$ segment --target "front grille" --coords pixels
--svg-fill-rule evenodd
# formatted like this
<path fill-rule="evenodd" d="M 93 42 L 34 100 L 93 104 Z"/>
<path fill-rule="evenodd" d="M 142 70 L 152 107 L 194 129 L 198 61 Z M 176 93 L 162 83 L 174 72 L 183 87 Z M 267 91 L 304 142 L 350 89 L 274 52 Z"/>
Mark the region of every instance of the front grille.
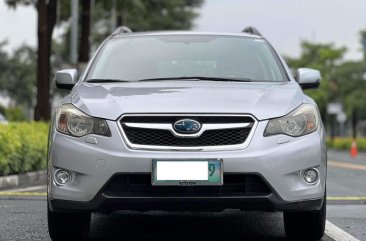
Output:
<path fill-rule="evenodd" d="M 175 137 L 170 131 L 166 130 L 157 130 L 136 128 L 124 127 L 126 135 L 132 143 L 142 145 L 167 146 L 181 146 L 185 147 L 206 146 L 234 145 L 243 143 L 249 135 L 250 129 L 246 128 L 236 129 L 212 130 L 205 131 L 200 137 L 196 138 L 183 138 Z"/>
<path fill-rule="evenodd" d="M 204 147 L 221 147 L 237 145 L 242 145 L 247 139 L 255 122 L 254 119 L 248 116 L 124 116 L 120 121 L 125 136 L 130 144 L 146 147 L 181 147 L 185 148 Z M 203 125 L 208 124 L 219 124 L 223 125 L 235 123 L 249 123 L 249 126 L 245 127 L 222 129 L 216 129 L 206 130 L 199 136 L 192 137 L 190 136 L 179 136 L 174 134 L 172 130 L 135 127 L 125 125 L 124 123 L 140 123 L 163 124 L 167 124 L 171 125 L 182 118 L 195 120 L 199 122 Z"/>
<path fill-rule="evenodd" d="M 228 173 L 223 176 L 224 184 L 221 186 L 151 186 L 151 174 L 118 174 L 112 178 L 110 182 L 106 186 L 103 193 L 106 195 L 116 197 L 187 197 L 210 196 L 214 197 L 249 196 L 266 196 L 271 193 L 270 189 L 263 179 L 259 176 L 255 174 L 232 174 Z"/>

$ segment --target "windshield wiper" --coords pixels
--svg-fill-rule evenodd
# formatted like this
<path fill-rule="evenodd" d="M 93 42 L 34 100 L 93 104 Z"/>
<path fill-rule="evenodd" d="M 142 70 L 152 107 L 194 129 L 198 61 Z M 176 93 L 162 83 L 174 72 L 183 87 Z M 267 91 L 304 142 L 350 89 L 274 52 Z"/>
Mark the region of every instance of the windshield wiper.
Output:
<path fill-rule="evenodd" d="M 179 77 L 171 77 L 157 78 L 141 79 L 137 81 L 150 81 L 169 80 L 195 80 L 214 81 L 222 81 L 241 82 L 251 82 L 251 79 L 247 78 L 235 78 L 217 77 L 213 77 L 195 76 L 183 76 Z"/>
<path fill-rule="evenodd" d="M 130 82 L 130 81 L 118 79 L 89 79 L 84 82 L 95 83 L 108 83 L 123 82 Z"/>

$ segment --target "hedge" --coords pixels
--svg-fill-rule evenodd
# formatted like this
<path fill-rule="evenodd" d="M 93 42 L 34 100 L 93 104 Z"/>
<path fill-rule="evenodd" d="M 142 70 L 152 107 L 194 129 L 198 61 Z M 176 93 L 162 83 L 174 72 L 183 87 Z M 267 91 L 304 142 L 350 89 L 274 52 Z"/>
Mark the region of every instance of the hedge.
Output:
<path fill-rule="evenodd" d="M 15 174 L 38 170 L 46 169 L 47 157 L 47 141 L 49 124 L 42 122 L 21 122 L 19 123 L 0 124 L 0 176 L 5 175 Z"/>
<path fill-rule="evenodd" d="M 348 150 L 351 148 L 353 140 L 353 138 L 347 137 L 337 137 L 332 141 L 329 137 L 327 140 L 327 144 L 328 148 L 340 150 Z M 361 151 L 366 151 L 366 138 L 364 137 L 360 138 L 356 138 L 356 142 L 358 150 Z"/>

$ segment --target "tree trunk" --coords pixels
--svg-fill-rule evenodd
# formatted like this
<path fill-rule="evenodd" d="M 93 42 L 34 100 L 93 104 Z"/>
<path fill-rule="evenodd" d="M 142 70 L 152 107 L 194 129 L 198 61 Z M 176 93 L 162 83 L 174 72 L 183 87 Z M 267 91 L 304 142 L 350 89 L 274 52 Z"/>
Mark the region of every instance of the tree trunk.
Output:
<path fill-rule="evenodd" d="M 122 15 L 123 14 L 118 14 L 116 20 L 116 26 L 117 28 L 123 26 L 124 26 L 124 20 L 123 22 L 124 19 Z M 112 31 L 114 31 L 113 29 Z"/>
<path fill-rule="evenodd" d="M 41 120 L 50 120 L 51 113 L 50 94 L 50 71 L 51 67 L 50 63 L 51 49 L 52 34 L 54 26 L 56 22 L 57 0 L 40 0 L 37 2 L 38 20 L 38 49 L 37 72 L 37 102 L 35 108 L 34 118 L 36 121 Z"/>
<path fill-rule="evenodd" d="M 358 118 L 357 111 L 355 108 L 352 112 L 352 136 L 354 139 L 357 138 L 357 128 Z"/>
<path fill-rule="evenodd" d="M 91 1 L 89 0 L 81 0 L 82 15 L 81 24 L 81 34 L 79 50 L 79 55 L 78 53 L 79 58 L 78 61 L 82 63 L 84 63 L 88 62 L 89 58 L 90 48 L 90 43 L 89 39 L 90 33 L 90 19 Z"/>

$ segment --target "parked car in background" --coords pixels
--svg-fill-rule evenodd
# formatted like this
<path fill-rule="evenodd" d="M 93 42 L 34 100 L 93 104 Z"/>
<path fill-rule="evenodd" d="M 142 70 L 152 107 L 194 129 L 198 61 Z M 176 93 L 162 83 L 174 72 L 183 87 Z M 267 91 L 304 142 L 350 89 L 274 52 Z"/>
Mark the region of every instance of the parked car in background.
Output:
<path fill-rule="evenodd" d="M 49 138 L 48 189 L 48 228 L 53 240 L 81 239 L 88 236 L 91 213 L 118 210 L 174 210 L 219 211 L 229 208 L 245 210 L 283 211 L 286 235 L 293 240 L 320 240 L 324 234 L 326 207 L 326 150 L 324 129 L 316 103 L 304 93 L 302 89 L 317 88 L 321 78 L 319 71 L 303 68 L 298 70 L 294 79 L 286 64 L 269 43 L 252 27 L 241 33 L 154 32 L 146 33 L 133 33 L 122 27 L 105 40 L 89 63 L 80 79 L 76 70 L 65 70 L 57 72 L 55 77 L 57 87 L 72 90 L 61 102 L 53 119 Z"/>

